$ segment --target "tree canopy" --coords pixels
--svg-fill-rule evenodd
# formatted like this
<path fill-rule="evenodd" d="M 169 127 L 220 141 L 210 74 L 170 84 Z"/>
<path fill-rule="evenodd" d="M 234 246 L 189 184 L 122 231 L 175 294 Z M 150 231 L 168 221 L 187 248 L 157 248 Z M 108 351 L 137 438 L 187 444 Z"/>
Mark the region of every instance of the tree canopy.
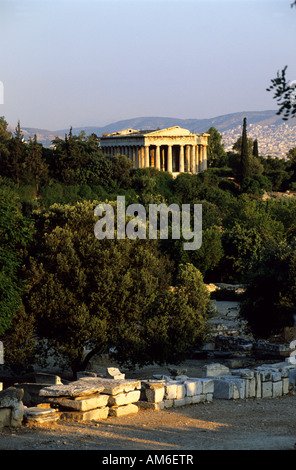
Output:
<path fill-rule="evenodd" d="M 43 353 L 51 349 L 75 372 L 84 367 L 93 355 L 108 352 L 120 363 L 131 366 L 157 362 L 178 362 L 188 355 L 205 340 L 207 331 L 207 307 L 209 299 L 204 283 L 221 282 L 251 282 L 252 275 L 264 276 L 270 247 L 288 246 L 291 253 L 273 274 L 280 277 L 270 280 L 275 298 L 283 299 L 281 271 L 285 267 L 291 274 L 284 290 L 294 289 L 292 257 L 296 232 L 296 203 L 294 197 L 278 198 L 269 197 L 272 191 L 292 196 L 296 183 L 295 149 L 289 149 L 288 158 L 260 157 L 260 144 L 247 137 L 245 120 L 241 137 L 234 144 L 232 151 L 225 152 L 220 133 L 211 127 L 211 165 L 204 173 L 174 175 L 153 168 L 135 169 L 127 157 L 119 154 L 112 158 L 101 152 L 98 136 L 82 133 L 74 136 L 71 128 L 65 139 L 55 139 L 51 148 L 39 144 L 36 136 L 24 142 L 19 122 L 14 134 L 9 133 L 5 118 L 0 119 L 0 221 L 1 249 L 0 338 L 5 341 L 7 361 L 17 366 L 32 360 L 38 345 L 47 345 Z M 127 204 L 140 203 L 147 209 L 152 204 L 202 205 L 202 245 L 198 250 L 184 251 L 182 232 L 180 240 L 170 238 L 163 240 L 97 240 L 94 235 L 94 206 L 101 202 L 107 202 L 115 208 L 117 195 L 125 196 Z M 249 320 L 259 323 L 259 290 L 254 288 Z M 274 310 L 273 331 L 290 318 L 290 313 L 277 315 L 280 310 Z M 265 279 L 255 279 L 259 286 Z M 247 164 L 242 167 L 242 154 Z M 294 299 L 285 294 L 290 304 Z M 173 228 L 169 219 L 169 235 Z M 269 294 L 266 287 L 263 298 Z"/>

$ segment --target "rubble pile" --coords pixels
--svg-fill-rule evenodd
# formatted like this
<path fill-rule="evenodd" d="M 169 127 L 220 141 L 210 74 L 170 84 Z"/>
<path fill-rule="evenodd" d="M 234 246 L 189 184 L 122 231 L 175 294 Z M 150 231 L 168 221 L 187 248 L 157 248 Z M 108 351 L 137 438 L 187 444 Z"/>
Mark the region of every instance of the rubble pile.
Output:
<path fill-rule="evenodd" d="M 88 421 L 93 420 L 97 421 L 107 419 L 108 416 L 121 416 L 137 412 L 138 408 L 136 404 L 140 397 L 141 382 L 136 380 L 115 379 L 100 377 L 91 377 L 87 375 L 81 377 L 77 380 L 66 385 L 61 384 L 48 386 L 43 388 L 39 391 L 39 397 L 41 397 L 42 401 L 59 410 L 59 419 L 63 420 L 68 419 L 78 421 Z"/>

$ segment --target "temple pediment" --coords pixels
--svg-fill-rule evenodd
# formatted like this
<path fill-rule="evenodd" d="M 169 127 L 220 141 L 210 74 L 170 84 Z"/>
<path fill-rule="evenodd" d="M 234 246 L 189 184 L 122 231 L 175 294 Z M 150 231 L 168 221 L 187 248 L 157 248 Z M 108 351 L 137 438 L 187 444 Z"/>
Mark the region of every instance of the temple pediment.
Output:
<path fill-rule="evenodd" d="M 191 134 L 189 130 L 187 129 L 182 128 L 179 126 L 174 126 L 172 127 L 158 130 L 146 133 L 145 135 L 148 136 L 164 136 L 162 137 L 171 136 L 184 136 L 189 135 Z"/>

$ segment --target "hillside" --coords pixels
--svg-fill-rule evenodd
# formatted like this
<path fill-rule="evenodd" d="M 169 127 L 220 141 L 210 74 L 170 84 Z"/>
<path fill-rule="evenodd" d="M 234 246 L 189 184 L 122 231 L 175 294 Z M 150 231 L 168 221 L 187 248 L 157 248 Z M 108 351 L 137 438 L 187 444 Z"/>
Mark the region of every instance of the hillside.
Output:
<path fill-rule="evenodd" d="M 73 128 L 73 133 L 78 135 L 81 131 L 85 131 L 87 135 L 94 133 L 100 137 L 104 133 L 109 133 L 122 130 L 129 128 L 140 130 L 154 130 L 158 128 L 165 128 L 178 125 L 196 133 L 206 132 L 209 128 L 213 126 L 222 134 L 226 149 L 229 150 L 241 133 L 243 118 L 246 117 L 248 125 L 248 135 L 253 138 L 257 138 L 259 143 L 259 150 L 263 156 L 269 154 L 277 156 L 284 156 L 290 148 L 296 146 L 296 119 L 291 119 L 287 122 L 283 122 L 282 118 L 276 115 L 276 110 L 268 110 L 266 111 L 250 111 L 240 112 L 218 116 L 206 119 L 185 119 L 166 117 L 138 117 L 114 122 L 102 127 L 90 126 Z M 43 129 L 22 127 L 25 139 L 32 136 L 36 133 L 38 141 L 48 147 L 56 136 L 63 138 L 70 129 L 63 129 L 52 131 Z M 11 131 L 15 129 L 11 126 L 9 126 Z"/>

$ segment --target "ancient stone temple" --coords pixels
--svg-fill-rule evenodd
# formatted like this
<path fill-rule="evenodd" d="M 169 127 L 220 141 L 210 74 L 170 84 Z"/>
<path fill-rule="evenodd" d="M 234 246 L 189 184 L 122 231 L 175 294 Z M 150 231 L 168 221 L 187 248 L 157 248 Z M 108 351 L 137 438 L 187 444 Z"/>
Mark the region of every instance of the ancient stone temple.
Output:
<path fill-rule="evenodd" d="M 176 174 L 184 172 L 196 174 L 201 172 L 207 169 L 207 152 L 208 138 L 209 134 L 193 134 L 188 130 L 176 126 L 168 128 L 154 131 L 139 131 L 130 129 L 102 136 L 100 139 L 100 144 L 102 149 L 105 154 L 112 156 L 119 154 L 125 155 L 132 160 L 134 168 L 142 168 L 153 167 L 159 170 L 166 171 Z"/>

